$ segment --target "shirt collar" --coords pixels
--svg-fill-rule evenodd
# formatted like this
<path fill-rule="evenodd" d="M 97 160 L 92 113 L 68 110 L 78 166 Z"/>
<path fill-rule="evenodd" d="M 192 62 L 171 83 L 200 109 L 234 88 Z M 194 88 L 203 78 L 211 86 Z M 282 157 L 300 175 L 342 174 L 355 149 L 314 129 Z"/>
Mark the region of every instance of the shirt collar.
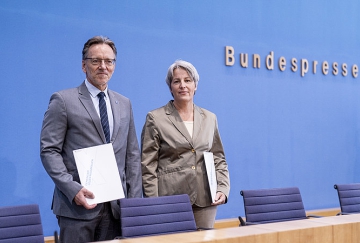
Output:
<path fill-rule="evenodd" d="M 85 84 L 90 94 L 93 98 L 97 97 L 97 96 L 101 91 L 93 85 L 86 79 L 85 80 Z M 105 97 L 107 97 L 108 93 L 108 89 L 106 86 L 106 88 L 103 92 L 105 93 Z"/>

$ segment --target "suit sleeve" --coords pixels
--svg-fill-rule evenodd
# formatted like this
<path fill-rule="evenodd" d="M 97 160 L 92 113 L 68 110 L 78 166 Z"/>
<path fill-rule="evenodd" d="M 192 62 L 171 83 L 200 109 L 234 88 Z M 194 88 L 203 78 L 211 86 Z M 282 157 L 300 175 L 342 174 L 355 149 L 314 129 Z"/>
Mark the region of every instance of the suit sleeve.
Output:
<path fill-rule="evenodd" d="M 65 194 L 71 204 L 71 202 L 75 196 L 82 187 L 80 184 L 73 180 L 73 176 L 68 171 L 64 163 L 63 158 L 62 150 L 67 131 L 67 115 L 65 102 L 59 93 L 55 93 L 51 96 L 48 108 L 44 116 L 40 139 L 40 154 L 41 160 L 45 169 L 57 187 Z"/>
<path fill-rule="evenodd" d="M 149 197 L 158 197 L 158 180 L 157 176 L 158 160 L 158 154 L 160 146 L 159 134 L 155 123 L 155 119 L 152 113 L 148 113 L 146 119 L 142 132 L 141 137 L 141 151 L 143 188 L 144 196 Z"/>
<path fill-rule="evenodd" d="M 130 114 L 129 131 L 127 141 L 126 164 L 126 178 L 127 197 L 131 198 L 136 197 L 141 197 L 142 195 L 141 171 L 140 156 L 139 146 L 138 142 L 134 123 L 133 112 L 130 103 Z"/>
<path fill-rule="evenodd" d="M 217 191 L 225 194 L 227 199 L 228 198 L 230 189 L 230 181 L 228 167 L 227 163 L 225 159 L 225 156 L 223 147 L 218 128 L 216 116 L 215 118 L 215 125 L 214 134 L 213 145 L 211 149 L 211 151 L 213 154 L 214 158 L 215 168 L 217 180 Z"/>

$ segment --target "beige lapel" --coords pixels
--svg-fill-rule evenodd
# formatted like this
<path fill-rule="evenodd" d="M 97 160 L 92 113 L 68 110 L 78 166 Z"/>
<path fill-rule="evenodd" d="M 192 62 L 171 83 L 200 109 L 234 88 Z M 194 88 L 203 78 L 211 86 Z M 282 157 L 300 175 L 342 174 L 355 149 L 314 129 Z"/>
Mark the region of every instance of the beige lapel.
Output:
<path fill-rule="evenodd" d="M 178 112 L 172 102 L 171 100 L 166 106 L 166 114 L 168 115 L 168 119 L 171 121 L 174 126 L 185 138 L 191 145 L 193 148 L 193 141 L 182 120 Z"/>
<path fill-rule="evenodd" d="M 203 118 L 204 118 L 204 115 L 202 111 L 199 106 L 194 105 L 194 125 L 193 136 L 192 140 L 195 141 L 201 134 Z"/>

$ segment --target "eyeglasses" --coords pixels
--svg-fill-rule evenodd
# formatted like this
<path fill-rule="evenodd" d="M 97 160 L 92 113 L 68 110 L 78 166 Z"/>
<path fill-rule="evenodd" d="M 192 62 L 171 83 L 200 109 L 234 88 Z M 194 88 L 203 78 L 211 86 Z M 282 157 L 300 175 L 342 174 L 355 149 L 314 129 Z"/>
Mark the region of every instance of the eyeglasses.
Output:
<path fill-rule="evenodd" d="M 113 66 L 115 64 L 116 60 L 117 59 L 106 59 L 90 58 L 85 58 L 85 60 L 90 60 L 91 64 L 95 66 L 100 66 L 104 60 L 105 65 L 108 67 Z"/>

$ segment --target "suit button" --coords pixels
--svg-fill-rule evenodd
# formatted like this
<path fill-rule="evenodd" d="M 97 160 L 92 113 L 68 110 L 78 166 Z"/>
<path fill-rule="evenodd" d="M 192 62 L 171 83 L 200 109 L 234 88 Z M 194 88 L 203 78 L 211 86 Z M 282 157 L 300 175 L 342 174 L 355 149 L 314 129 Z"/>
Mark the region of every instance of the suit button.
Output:
<path fill-rule="evenodd" d="M 192 150 L 191 150 L 193 154 L 195 151 L 193 148 Z"/>
<path fill-rule="evenodd" d="M 190 167 L 194 170 L 195 170 L 195 166 Z"/>

